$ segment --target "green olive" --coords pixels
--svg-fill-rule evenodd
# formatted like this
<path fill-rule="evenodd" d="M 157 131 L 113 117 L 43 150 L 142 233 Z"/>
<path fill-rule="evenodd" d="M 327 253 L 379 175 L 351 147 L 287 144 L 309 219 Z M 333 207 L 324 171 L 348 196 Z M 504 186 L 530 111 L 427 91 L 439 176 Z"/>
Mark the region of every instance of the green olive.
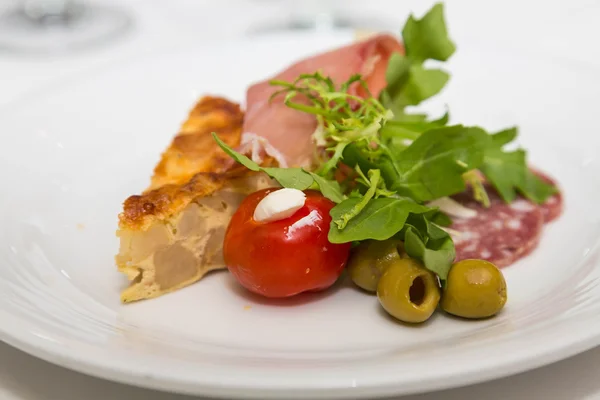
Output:
<path fill-rule="evenodd" d="M 470 259 L 460 261 L 452 265 L 447 280 L 447 284 L 442 297 L 441 306 L 447 313 L 466 318 L 484 318 L 492 316 L 499 312 L 504 306 L 507 300 L 507 289 L 505 280 L 502 273 L 494 264 L 484 260 Z"/>
<path fill-rule="evenodd" d="M 377 295 L 380 303 L 387 312 L 399 320 L 410 323 L 418 323 L 426 321 L 434 312 L 440 300 L 440 292 L 437 278 L 434 273 L 426 269 L 416 260 L 406 258 L 394 261 L 383 273 L 377 287 Z"/>
<path fill-rule="evenodd" d="M 400 254 L 403 250 L 402 243 L 397 240 L 390 239 L 382 241 L 372 240 L 364 241 L 353 250 L 348 263 L 348 272 L 352 280 L 356 285 L 365 290 L 371 292 L 375 292 L 380 278 L 382 274 L 389 266 L 393 262 L 401 258 Z"/>

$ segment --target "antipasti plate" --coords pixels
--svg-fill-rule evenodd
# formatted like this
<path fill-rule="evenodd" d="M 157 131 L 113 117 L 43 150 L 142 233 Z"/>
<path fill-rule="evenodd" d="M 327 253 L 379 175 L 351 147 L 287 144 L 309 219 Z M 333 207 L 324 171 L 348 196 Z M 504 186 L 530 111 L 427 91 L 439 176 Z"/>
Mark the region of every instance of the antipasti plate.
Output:
<path fill-rule="evenodd" d="M 505 310 L 495 318 L 474 322 L 437 315 L 421 327 L 398 324 L 381 311 L 375 298 L 358 291 L 343 279 L 330 291 L 273 302 L 248 294 L 225 272 L 216 272 L 184 290 L 148 301 L 122 306 L 118 293 L 127 284 L 113 263 L 118 244 L 114 234 L 122 200 L 147 186 L 151 169 L 197 98 L 204 94 L 220 95 L 242 102 L 247 84 L 268 76 L 297 59 L 351 41 L 350 35 L 281 36 L 200 46 L 193 51 L 152 54 L 95 71 L 0 110 L 3 144 L 0 154 L 0 176 L 5 188 L 0 207 L 0 340 L 56 364 L 112 380 L 158 389 L 213 396 L 266 398 L 275 397 L 360 397 L 414 393 L 467 384 L 504 376 L 553 362 L 600 344 L 600 254 L 600 136 L 595 133 L 597 96 L 600 86 L 596 73 L 561 61 L 526 56 L 463 42 L 448 65 L 453 77 L 444 92 L 425 107 L 440 114 L 449 104 L 452 119 L 493 129 L 519 125 L 521 143 L 528 149 L 531 162 L 557 179 L 565 197 L 565 211 L 559 219 L 546 226 L 539 247 L 529 256 L 504 270 L 510 297 Z"/>

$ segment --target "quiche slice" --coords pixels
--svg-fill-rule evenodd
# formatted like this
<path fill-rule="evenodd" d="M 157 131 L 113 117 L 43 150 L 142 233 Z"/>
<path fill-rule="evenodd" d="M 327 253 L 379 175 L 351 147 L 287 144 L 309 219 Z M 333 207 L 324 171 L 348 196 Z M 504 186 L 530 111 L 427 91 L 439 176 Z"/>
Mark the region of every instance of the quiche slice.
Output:
<path fill-rule="evenodd" d="M 119 219 L 118 237 L 120 241 L 119 254 L 115 257 L 118 270 L 126 275 L 130 282 L 129 286 L 122 291 L 121 299 L 124 303 L 156 297 L 194 283 L 211 270 L 225 268 L 222 255 L 222 244 L 226 227 L 232 215 L 247 194 L 273 184 L 265 175 L 251 172 L 235 164 L 218 146 L 211 135 L 214 131 L 224 142 L 233 147 L 240 146 L 244 115 L 238 104 L 216 97 L 203 97 L 195 106 L 157 165 L 149 188 L 140 195 L 133 195 L 125 200 Z M 263 163 L 270 163 L 267 156 Z"/>

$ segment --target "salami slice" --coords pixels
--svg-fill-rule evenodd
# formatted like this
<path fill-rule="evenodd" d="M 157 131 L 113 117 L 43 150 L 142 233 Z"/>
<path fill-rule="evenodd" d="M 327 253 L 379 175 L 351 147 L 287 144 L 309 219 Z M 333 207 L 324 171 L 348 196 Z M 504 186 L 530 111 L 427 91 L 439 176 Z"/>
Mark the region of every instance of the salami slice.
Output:
<path fill-rule="evenodd" d="M 545 224 L 546 223 L 550 222 L 556 219 L 562 213 L 563 205 L 563 200 L 562 195 L 560 192 L 548 198 L 548 199 L 545 203 L 540 206 L 540 209 L 542 213 Z"/>
<path fill-rule="evenodd" d="M 453 223 L 450 227 L 456 248 L 456 260 L 469 259 L 482 259 L 490 261 L 499 267 L 508 266 L 531 252 L 538 243 L 544 222 L 544 213 L 541 208 L 524 199 L 520 198 L 507 205 L 492 188 L 488 188 L 491 206 L 486 209 L 473 199 L 470 193 L 464 193 L 454 196 L 455 200 L 468 207 L 477 211 L 477 215 L 472 218 L 454 218 Z"/>
<path fill-rule="evenodd" d="M 554 220 L 562 213 L 563 205 L 563 195 L 559 192 L 549 198 L 548 198 L 546 202 L 540 206 L 544 219 L 545 224 Z M 537 170 L 533 170 L 536 175 L 546 182 L 556 186 L 556 182 L 548 176 Z"/>
<path fill-rule="evenodd" d="M 563 195 L 559 192 L 552 196 L 543 204 L 537 205 L 523 198 L 519 198 L 510 204 L 506 204 L 489 184 L 485 185 L 492 205 L 487 209 L 474 200 L 469 191 L 452 197 L 457 201 L 467 207 L 477 211 L 477 216 L 469 219 L 454 218 L 453 223 L 450 227 L 456 250 L 456 261 L 473 258 L 487 260 L 500 267 L 505 267 L 530 253 L 538 244 L 544 224 L 552 221 L 562 214 L 563 206 Z M 535 174 L 548 183 L 556 185 L 554 180 L 539 170 L 531 169 Z"/>

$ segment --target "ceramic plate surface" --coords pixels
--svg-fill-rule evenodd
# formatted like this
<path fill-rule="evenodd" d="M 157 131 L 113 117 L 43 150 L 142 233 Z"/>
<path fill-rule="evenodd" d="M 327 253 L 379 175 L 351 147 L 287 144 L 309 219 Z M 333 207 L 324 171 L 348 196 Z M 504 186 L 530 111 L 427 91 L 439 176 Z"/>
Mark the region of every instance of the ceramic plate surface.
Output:
<path fill-rule="evenodd" d="M 413 393 L 477 382 L 523 371 L 575 354 L 600 343 L 600 265 L 598 245 L 600 238 L 600 136 L 597 131 L 598 74 L 562 60 L 537 58 L 477 44 L 462 43 L 448 67 L 453 76 L 445 92 L 426 106 L 431 112 L 442 112 L 447 103 L 454 121 L 497 129 L 519 124 L 522 144 L 529 150 L 531 162 L 557 178 L 565 194 L 566 210 L 560 219 L 546 227 L 539 247 L 528 257 L 505 270 L 510 299 L 502 315 L 479 323 L 452 319 L 440 313 L 422 327 L 408 327 L 394 322 L 382 312 L 376 300 L 343 281 L 325 293 L 279 302 L 264 301 L 243 292 L 226 272 L 214 273 L 193 286 L 161 298 L 124 306 L 119 303 L 119 293 L 126 283 L 112 261 L 118 245 L 115 233 L 122 200 L 146 187 L 154 165 L 200 94 L 219 94 L 242 102 L 247 84 L 271 74 L 300 57 L 350 41 L 350 34 L 323 37 L 283 36 L 201 46 L 193 51 L 152 54 L 120 62 L 74 78 L 0 110 L 0 179 L 4 188 L 0 203 L 0 339 L 34 355 L 69 368 L 110 379 L 153 388 L 213 396 L 240 397 L 361 397 Z"/>

